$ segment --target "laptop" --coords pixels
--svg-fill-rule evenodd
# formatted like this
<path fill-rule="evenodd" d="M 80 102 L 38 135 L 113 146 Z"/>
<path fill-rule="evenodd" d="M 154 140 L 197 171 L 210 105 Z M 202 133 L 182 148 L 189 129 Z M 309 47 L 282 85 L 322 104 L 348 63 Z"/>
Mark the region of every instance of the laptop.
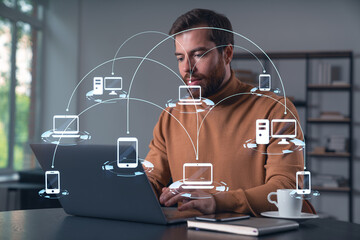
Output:
<path fill-rule="evenodd" d="M 53 118 L 53 132 L 52 137 L 57 138 L 76 138 L 80 137 L 79 132 L 79 117 L 76 115 L 55 115 Z"/>
<path fill-rule="evenodd" d="M 159 224 L 163 225 L 184 222 L 188 219 L 202 214 L 197 211 L 188 211 L 180 212 L 175 208 L 162 208 L 159 203 L 146 174 L 137 174 L 133 177 L 120 176 L 109 171 L 105 171 L 102 167 L 105 162 L 115 161 L 116 167 L 117 151 L 117 146 L 99 145 L 83 145 L 63 146 L 59 145 L 55 153 L 56 144 L 30 144 L 31 147 L 41 166 L 44 171 L 59 171 L 61 178 L 61 191 L 68 190 L 68 195 L 62 196 L 59 200 L 66 213 L 73 215 L 113 219 L 139 222 Z M 140 173 L 144 173 L 143 165 L 139 164 L 136 168 L 128 169 L 121 169 L 124 171 Z M 54 168 L 50 168 L 54 162 Z"/>
<path fill-rule="evenodd" d="M 180 186 L 184 189 L 213 189 L 215 185 L 212 185 L 213 181 L 213 165 L 210 163 L 185 163 L 183 166 L 183 179 L 184 185 Z"/>
<path fill-rule="evenodd" d="M 183 86 L 179 86 L 179 100 L 178 104 L 183 105 L 201 105 L 201 86 L 197 85 L 188 85 L 190 86 L 185 85 Z M 189 93 L 194 92 L 196 91 L 199 91 L 198 97 L 196 98 Z"/>

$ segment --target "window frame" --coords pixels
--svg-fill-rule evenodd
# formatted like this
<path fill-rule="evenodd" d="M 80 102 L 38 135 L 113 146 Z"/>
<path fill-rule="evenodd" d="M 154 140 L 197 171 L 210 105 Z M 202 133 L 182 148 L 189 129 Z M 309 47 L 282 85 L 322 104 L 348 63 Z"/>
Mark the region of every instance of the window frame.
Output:
<path fill-rule="evenodd" d="M 17 0 L 15 0 L 15 7 L 11 8 L 0 2 L 0 16 L 5 19 L 9 20 L 11 23 L 11 35 L 10 78 L 9 101 L 9 118 L 8 141 L 8 153 L 7 166 L 3 168 L 0 168 L 0 174 L 5 174 L 14 173 L 14 158 L 15 136 L 16 112 L 16 93 L 15 91 L 17 83 L 16 74 L 16 55 L 18 39 L 17 35 L 18 29 L 17 22 L 23 22 L 29 25 L 36 30 L 36 40 L 33 47 L 36 52 L 33 53 L 32 66 L 35 67 L 32 71 L 34 71 L 32 75 L 35 76 L 32 80 L 31 85 L 31 97 L 29 121 L 31 123 L 29 126 L 34 128 L 32 136 L 29 134 L 29 143 L 40 137 L 40 125 L 41 121 L 33 121 L 37 118 L 41 119 L 42 113 L 40 104 L 42 98 L 41 89 L 42 81 L 41 68 L 40 68 L 42 57 L 43 35 L 44 25 L 43 20 L 39 20 L 36 16 L 31 16 L 20 11 L 18 7 Z M 44 7 L 46 2 L 42 0 L 33 0 L 33 2 Z M 35 160 L 33 154 L 32 156 L 31 163 L 32 167 L 35 167 Z"/>

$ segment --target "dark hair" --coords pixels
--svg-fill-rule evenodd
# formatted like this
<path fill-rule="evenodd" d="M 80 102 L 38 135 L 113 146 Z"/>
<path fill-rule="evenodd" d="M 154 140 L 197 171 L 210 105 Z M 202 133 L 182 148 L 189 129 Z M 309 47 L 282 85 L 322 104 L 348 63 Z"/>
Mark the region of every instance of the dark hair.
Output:
<path fill-rule="evenodd" d="M 177 18 L 173 24 L 169 32 L 169 35 L 173 35 L 182 31 L 187 30 L 200 25 L 205 25 L 209 27 L 219 28 L 228 30 L 232 31 L 232 26 L 230 20 L 226 16 L 207 9 L 194 9 Z M 234 45 L 234 34 L 231 32 L 221 30 L 211 29 L 209 34 L 210 40 L 216 44 L 216 46 L 225 45 L 229 44 Z M 223 47 L 217 48 L 220 53 L 223 51 Z"/>

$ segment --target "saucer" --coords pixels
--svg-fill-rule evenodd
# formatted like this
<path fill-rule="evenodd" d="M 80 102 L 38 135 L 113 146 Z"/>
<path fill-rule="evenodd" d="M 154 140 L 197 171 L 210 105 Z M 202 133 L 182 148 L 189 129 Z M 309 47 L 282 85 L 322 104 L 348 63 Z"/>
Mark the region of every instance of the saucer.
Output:
<path fill-rule="evenodd" d="M 298 221 L 298 222 L 306 220 L 318 218 L 319 216 L 315 214 L 308 213 L 304 213 L 302 212 L 300 216 L 288 217 L 284 217 L 280 216 L 278 211 L 270 211 L 266 212 L 262 212 L 261 215 L 266 217 L 275 218 L 288 219 Z"/>

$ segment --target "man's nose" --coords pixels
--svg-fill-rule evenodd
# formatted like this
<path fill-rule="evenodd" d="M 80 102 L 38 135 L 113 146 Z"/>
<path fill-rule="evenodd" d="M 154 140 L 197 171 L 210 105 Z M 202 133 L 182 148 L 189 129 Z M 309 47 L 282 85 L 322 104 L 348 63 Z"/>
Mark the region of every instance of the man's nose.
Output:
<path fill-rule="evenodd" d="M 195 64 L 195 61 L 194 60 L 190 58 L 186 58 L 186 61 L 183 62 L 183 70 L 184 72 L 192 74 L 195 70 L 194 68 Z"/>

